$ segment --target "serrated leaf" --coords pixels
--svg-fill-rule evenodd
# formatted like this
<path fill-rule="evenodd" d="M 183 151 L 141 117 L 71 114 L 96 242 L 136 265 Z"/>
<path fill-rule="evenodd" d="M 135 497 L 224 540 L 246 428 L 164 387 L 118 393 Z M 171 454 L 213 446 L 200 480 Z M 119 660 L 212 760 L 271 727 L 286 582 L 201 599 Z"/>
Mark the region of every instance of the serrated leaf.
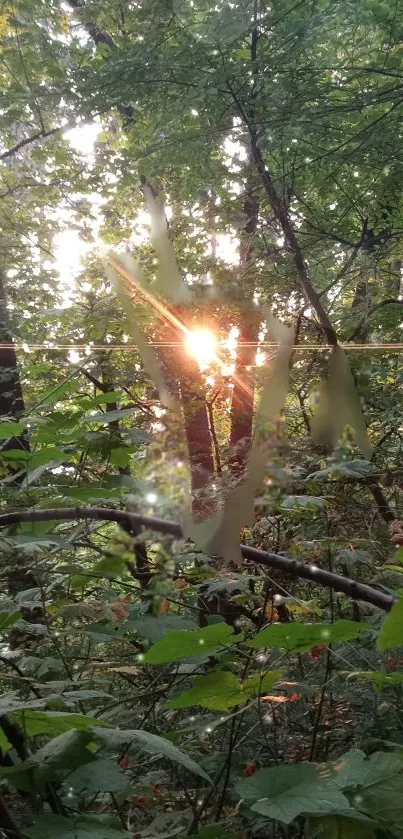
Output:
<path fill-rule="evenodd" d="M 387 650 L 391 648 L 398 647 L 403 645 L 403 598 L 400 598 L 394 605 L 384 620 L 378 637 L 377 644 L 378 650 L 383 651 Z"/>
<path fill-rule="evenodd" d="M 194 631 L 178 630 L 169 631 L 165 638 L 153 645 L 144 656 L 144 662 L 150 664 L 160 664 L 169 663 L 180 659 L 210 654 L 223 646 L 236 643 L 242 639 L 243 635 L 234 635 L 234 629 L 222 622 Z"/>
<path fill-rule="evenodd" d="M 254 638 L 247 642 L 247 646 L 254 648 L 270 647 L 284 649 L 290 652 L 306 652 L 318 645 L 328 645 L 334 642 L 340 642 L 358 637 L 361 633 L 372 629 L 371 625 L 345 620 L 340 620 L 332 624 L 302 624 L 296 623 L 280 624 L 274 624 L 264 629 Z"/>
<path fill-rule="evenodd" d="M 238 679 L 233 673 L 225 671 L 215 671 L 204 676 L 196 677 L 193 687 L 168 702 L 167 706 L 171 708 L 185 708 L 197 705 L 203 707 L 216 711 L 224 711 L 244 702 L 248 699 L 248 694 L 244 693 Z"/>
<path fill-rule="evenodd" d="M 282 671 L 278 670 L 273 670 L 262 674 L 257 673 L 250 676 L 243 682 L 242 689 L 247 693 L 249 697 L 257 696 L 272 690 L 277 681 L 282 677 Z"/>

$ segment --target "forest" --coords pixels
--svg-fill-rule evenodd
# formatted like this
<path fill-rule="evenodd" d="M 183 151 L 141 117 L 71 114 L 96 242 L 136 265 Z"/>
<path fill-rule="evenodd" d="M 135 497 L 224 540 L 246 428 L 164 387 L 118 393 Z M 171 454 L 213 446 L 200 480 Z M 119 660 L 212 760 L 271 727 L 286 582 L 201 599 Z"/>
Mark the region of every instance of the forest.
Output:
<path fill-rule="evenodd" d="M 0 16 L 0 839 L 390 839 L 403 836 L 403 80 L 403 1 L 392 0 L 1 0 Z"/>

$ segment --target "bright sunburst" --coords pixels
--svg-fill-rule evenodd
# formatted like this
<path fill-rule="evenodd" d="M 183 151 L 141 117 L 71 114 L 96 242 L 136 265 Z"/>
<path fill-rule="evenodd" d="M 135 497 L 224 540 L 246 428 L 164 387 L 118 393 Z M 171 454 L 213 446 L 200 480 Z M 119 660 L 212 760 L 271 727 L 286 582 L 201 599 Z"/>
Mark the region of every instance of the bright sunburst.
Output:
<path fill-rule="evenodd" d="M 186 348 L 189 354 L 193 356 L 201 367 L 209 366 L 216 358 L 217 341 L 213 332 L 206 328 L 200 328 L 188 332 L 186 339 Z"/>

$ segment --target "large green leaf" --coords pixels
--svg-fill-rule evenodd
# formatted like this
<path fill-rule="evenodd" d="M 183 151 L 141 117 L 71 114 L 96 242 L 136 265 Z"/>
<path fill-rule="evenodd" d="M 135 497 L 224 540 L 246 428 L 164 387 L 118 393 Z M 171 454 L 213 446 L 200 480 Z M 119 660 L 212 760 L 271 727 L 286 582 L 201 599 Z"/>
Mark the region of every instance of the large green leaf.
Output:
<path fill-rule="evenodd" d="M 364 623 L 357 623 L 347 620 L 340 620 L 332 624 L 307 624 L 293 623 L 272 625 L 264 629 L 246 644 L 250 647 L 270 647 L 284 649 L 290 652 L 306 652 L 318 645 L 328 645 L 334 642 L 340 642 L 356 638 L 363 632 L 371 630 L 371 626 Z"/>
<path fill-rule="evenodd" d="M 29 459 L 29 468 L 31 472 L 42 466 L 57 461 L 63 462 L 72 458 L 72 453 L 67 453 L 59 447 L 55 446 L 47 446 L 38 449 L 34 452 L 32 454 Z"/>
<path fill-rule="evenodd" d="M 114 751 L 119 751 L 123 748 L 127 750 L 132 746 L 151 754 L 158 755 L 182 766 L 192 773 L 198 775 L 211 783 L 209 776 L 196 762 L 185 753 L 179 749 L 171 742 L 164 738 L 147 731 L 142 730 L 96 729 L 92 729 L 96 735 L 98 740 L 106 747 Z"/>
<path fill-rule="evenodd" d="M 35 793 L 39 792 L 44 793 L 48 781 L 61 779 L 80 766 L 96 760 L 96 757 L 89 747 L 95 742 L 94 732 L 70 730 L 54 738 L 24 761 L 9 767 L 0 767 L 0 777 L 6 778 L 18 789 Z"/>
<path fill-rule="evenodd" d="M 225 711 L 248 700 L 249 698 L 271 690 L 280 677 L 281 671 L 270 671 L 264 675 L 256 674 L 251 676 L 242 683 L 238 679 L 232 672 L 224 671 L 215 671 L 203 676 L 196 677 L 192 688 L 168 702 L 168 707 L 177 708 L 191 707 L 196 705 L 217 711 Z"/>
<path fill-rule="evenodd" d="M 353 816 L 349 814 L 336 814 L 319 817 L 309 817 L 305 826 L 305 836 L 309 839 L 375 839 L 376 835 L 376 823 L 371 820 L 357 814 Z"/>
<path fill-rule="evenodd" d="M 130 839 L 130 834 L 121 827 L 119 827 L 115 821 L 106 820 L 96 816 L 82 815 L 74 816 L 70 819 L 60 815 L 52 814 L 46 814 L 36 818 L 34 825 L 24 829 L 24 835 L 30 839 L 75 839 Z"/>
<path fill-rule="evenodd" d="M 236 786 L 236 791 L 253 811 L 269 818 L 288 824 L 300 815 L 314 813 L 331 813 L 337 810 L 347 810 L 349 806 L 349 801 L 328 775 L 313 764 L 301 764 L 283 765 L 267 769 L 261 769 L 250 778 L 240 782 Z"/>
<path fill-rule="evenodd" d="M 103 758 L 79 767 L 68 776 L 68 783 L 74 790 L 77 794 L 93 795 L 101 792 L 122 793 L 130 787 L 130 782 L 128 778 L 116 762 L 107 758 Z"/>
<path fill-rule="evenodd" d="M 73 730 L 83 731 L 92 726 L 101 726 L 105 724 L 102 721 L 94 717 L 71 713 L 48 711 L 32 710 L 28 709 L 24 710 L 15 711 L 10 714 L 11 719 L 22 727 L 28 737 L 35 737 L 41 735 L 47 735 L 51 737 Z M 3 731 L 0 731 L 0 748 L 7 751 L 11 746 Z M 42 700 L 44 704 L 46 700 Z"/>
<path fill-rule="evenodd" d="M 184 658 L 203 656 L 215 651 L 221 647 L 236 643 L 242 639 L 243 635 L 233 635 L 235 629 L 222 622 L 194 631 L 178 630 L 169 631 L 166 636 L 151 647 L 144 656 L 144 662 L 151 664 L 158 664 L 169 663 Z"/>
<path fill-rule="evenodd" d="M 237 678 L 233 673 L 225 671 L 215 671 L 204 676 L 197 677 L 192 688 L 173 699 L 168 702 L 168 707 L 175 708 L 184 708 L 196 705 L 217 711 L 225 711 L 247 700 L 248 694 L 243 692 L 240 684 Z"/>
<path fill-rule="evenodd" d="M 400 598 L 393 606 L 391 610 L 384 620 L 377 641 L 377 646 L 380 651 L 384 651 L 391 648 L 398 647 L 403 645 L 403 598 Z"/>
<path fill-rule="evenodd" d="M 350 803 L 359 811 L 383 825 L 401 830 L 403 822 L 403 762 L 399 753 L 377 752 L 368 757 L 358 750 L 352 750 L 334 764 L 334 783 L 344 790 L 348 790 L 354 793 Z"/>

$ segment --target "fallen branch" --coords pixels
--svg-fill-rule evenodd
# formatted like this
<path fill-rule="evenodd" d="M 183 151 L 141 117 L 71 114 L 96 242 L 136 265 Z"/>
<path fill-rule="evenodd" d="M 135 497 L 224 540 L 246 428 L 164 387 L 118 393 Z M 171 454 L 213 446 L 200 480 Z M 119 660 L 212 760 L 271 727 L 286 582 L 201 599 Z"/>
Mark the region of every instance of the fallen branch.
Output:
<path fill-rule="evenodd" d="M 386 611 L 390 610 L 396 599 L 372 587 L 341 575 L 330 572 L 311 564 L 304 564 L 288 557 L 241 544 L 241 551 L 244 558 L 262 566 L 274 568 L 295 578 L 306 579 L 317 584 L 343 593 L 352 598 L 370 603 Z M 179 523 L 154 517 L 144 516 L 126 511 L 97 507 L 81 507 L 16 511 L 0 515 L 0 528 L 24 522 L 55 521 L 84 519 L 115 522 L 126 530 L 138 535 L 140 529 L 154 531 L 178 538 L 183 537 L 183 529 Z"/>

